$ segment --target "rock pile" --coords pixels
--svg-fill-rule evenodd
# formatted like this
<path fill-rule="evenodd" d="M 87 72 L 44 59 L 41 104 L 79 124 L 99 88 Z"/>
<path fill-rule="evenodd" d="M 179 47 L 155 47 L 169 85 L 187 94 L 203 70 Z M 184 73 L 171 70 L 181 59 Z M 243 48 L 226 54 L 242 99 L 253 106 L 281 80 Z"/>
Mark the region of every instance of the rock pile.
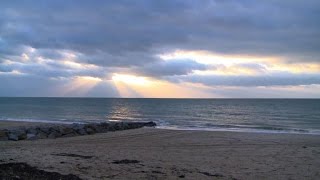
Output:
<path fill-rule="evenodd" d="M 26 127 L 28 128 L 23 127 L 10 129 L 4 129 L 0 130 L 0 140 L 11 140 L 15 141 L 22 140 L 32 140 L 50 138 L 52 139 L 62 137 L 69 137 L 83 135 L 88 135 L 98 133 L 104 133 L 110 131 L 114 131 L 132 129 L 140 128 L 145 127 L 153 127 L 157 125 L 153 122 L 112 122 L 108 123 L 106 122 L 104 123 L 100 123 L 78 124 L 73 124 L 65 125 L 67 124 L 44 125 L 32 127 Z"/>

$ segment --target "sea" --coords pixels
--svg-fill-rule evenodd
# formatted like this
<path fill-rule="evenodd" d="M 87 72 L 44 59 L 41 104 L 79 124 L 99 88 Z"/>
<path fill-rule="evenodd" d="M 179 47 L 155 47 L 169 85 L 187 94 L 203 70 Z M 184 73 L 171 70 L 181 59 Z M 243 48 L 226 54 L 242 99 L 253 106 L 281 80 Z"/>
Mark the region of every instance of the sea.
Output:
<path fill-rule="evenodd" d="M 320 99 L 170 99 L 136 98 L 28 98 L 0 97 L 0 120 L 40 122 L 53 122 L 70 124 L 75 123 L 102 122 L 113 121 L 153 121 L 157 123 L 157 128 L 183 130 L 224 131 L 275 133 L 284 133 L 313 134 L 320 135 Z"/>

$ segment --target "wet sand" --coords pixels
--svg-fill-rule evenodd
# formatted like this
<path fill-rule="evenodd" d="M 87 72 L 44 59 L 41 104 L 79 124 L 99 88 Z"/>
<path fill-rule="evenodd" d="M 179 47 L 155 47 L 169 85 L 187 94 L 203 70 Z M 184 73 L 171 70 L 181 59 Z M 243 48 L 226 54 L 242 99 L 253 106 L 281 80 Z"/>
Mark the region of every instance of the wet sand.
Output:
<path fill-rule="evenodd" d="M 72 174 L 84 179 L 318 179 L 320 175 L 320 136 L 314 135 L 274 134 L 229 132 L 189 131 L 167 130 L 152 128 L 137 129 L 82 136 L 54 139 L 44 139 L 32 141 L 0 141 L 0 163 L 11 163 L 15 162 L 24 163 L 49 172 L 57 172 L 64 175 Z"/>

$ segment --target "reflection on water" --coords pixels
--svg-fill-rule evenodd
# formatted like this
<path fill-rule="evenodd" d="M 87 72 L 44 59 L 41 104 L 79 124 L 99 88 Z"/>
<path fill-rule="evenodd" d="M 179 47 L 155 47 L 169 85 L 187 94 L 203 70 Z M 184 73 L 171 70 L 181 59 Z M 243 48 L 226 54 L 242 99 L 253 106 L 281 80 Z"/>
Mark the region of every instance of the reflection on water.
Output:
<path fill-rule="evenodd" d="M 113 103 L 112 102 L 111 111 L 107 114 L 106 115 L 106 120 L 115 121 L 130 120 L 134 120 L 139 121 L 141 116 L 139 112 L 136 107 L 137 106 L 133 106 L 128 103 L 124 102 L 117 101 Z"/>

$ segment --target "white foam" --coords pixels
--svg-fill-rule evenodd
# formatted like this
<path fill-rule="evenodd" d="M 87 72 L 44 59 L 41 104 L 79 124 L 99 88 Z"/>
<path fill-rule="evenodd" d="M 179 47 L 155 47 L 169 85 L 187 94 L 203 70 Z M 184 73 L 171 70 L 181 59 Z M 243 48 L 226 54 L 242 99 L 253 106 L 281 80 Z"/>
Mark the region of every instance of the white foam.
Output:
<path fill-rule="evenodd" d="M 216 128 L 210 127 L 212 128 L 198 127 L 187 127 L 169 126 L 163 126 L 159 125 L 161 126 L 156 126 L 156 128 L 163 129 L 175 130 L 179 130 L 183 131 L 185 130 L 198 131 L 211 131 L 230 132 L 241 132 L 260 133 L 281 134 L 305 134 L 316 135 L 320 135 L 320 130 L 306 130 L 302 131 L 288 130 L 269 130 L 263 129 L 245 128 Z"/>

